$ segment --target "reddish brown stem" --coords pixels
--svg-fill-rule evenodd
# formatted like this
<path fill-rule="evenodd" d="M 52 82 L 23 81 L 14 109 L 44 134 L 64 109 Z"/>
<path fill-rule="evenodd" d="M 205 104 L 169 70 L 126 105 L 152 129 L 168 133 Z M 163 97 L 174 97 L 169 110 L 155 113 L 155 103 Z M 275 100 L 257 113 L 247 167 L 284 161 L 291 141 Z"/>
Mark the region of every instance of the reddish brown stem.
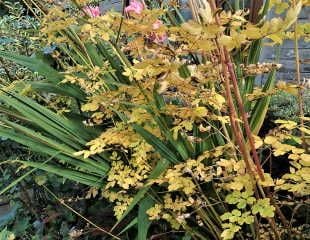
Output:
<path fill-rule="evenodd" d="M 251 22 L 255 24 L 258 22 L 259 18 L 259 12 L 263 4 L 263 0 L 253 0 L 251 1 L 250 12 L 250 17 L 249 17 Z"/>
<path fill-rule="evenodd" d="M 237 121 L 237 114 L 236 110 L 234 106 L 233 100 L 230 88 L 230 81 L 229 79 L 227 65 L 226 66 L 224 56 L 223 49 L 219 46 L 220 53 L 220 57 L 223 69 L 223 74 L 225 90 L 225 94 L 230 114 L 229 114 L 232 130 L 235 136 L 235 140 L 237 144 L 244 159 L 246 166 L 247 170 L 252 174 L 250 175 L 254 175 L 251 165 L 249 158 L 248 160 L 248 155 L 246 151 L 245 145 L 242 134 L 240 133 L 242 132 L 239 124 Z"/>
<path fill-rule="evenodd" d="M 245 111 L 244 105 L 242 101 L 242 98 L 239 91 L 237 79 L 233 66 L 230 56 L 226 48 L 224 46 L 224 51 L 226 62 L 227 67 L 230 75 L 230 79 L 232 80 L 234 94 L 236 98 L 238 106 L 244 125 L 247 137 L 248 138 L 252 154 L 257 170 L 259 176 L 262 181 L 265 181 L 264 176 L 260 161 L 255 147 L 255 144 L 251 129 L 248 121 L 247 114 Z"/>
<path fill-rule="evenodd" d="M 232 130 L 235 136 L 235 139 L 237 144 L 244 159 L 246 166 L 247 170 L 251 173 L 252 176 L 254 176 L 254 172 L 252 170 L 252 165 L 250 160 L 248 156 L 248 154 L 242 133 L 242 131 L 238 121 L 237 122 L 237 117 L 238 115 L 234 105 L 230 87 L 230 79 L 233 78 L 228 75 L 230 74 L 228 62 L 225 55 L 225 50 L 226 49 L 219 45 L 217 41 L 216 40 L 217 47 L 219 51 L 219 55 L 222 66 L 222 71 L 225 89 L 225 93 L 229 110 L 230 114 L 229 114 Z M 214 13 L 216 10 L 216 6 L 214 1 L 210 1 L 210 6 Z M 218 25 L 220 22 L 217 15 L 215 15 L 215 19 Z"/>

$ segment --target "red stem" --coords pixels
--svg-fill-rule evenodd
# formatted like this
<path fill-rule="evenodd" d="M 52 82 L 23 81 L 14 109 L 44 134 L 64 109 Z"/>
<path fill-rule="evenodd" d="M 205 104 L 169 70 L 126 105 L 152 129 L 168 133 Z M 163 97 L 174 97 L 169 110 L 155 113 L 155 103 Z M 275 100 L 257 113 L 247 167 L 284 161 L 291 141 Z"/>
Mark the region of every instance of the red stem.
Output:
<path fill-rule="evenodd" d="M 244 107 L 238 86 L 237 78 L 235 73 L 231 59 L 229 54 L 226 48 L 224 46 L 224 51 L 227 67 L 232 81 L 234 94 L 236 98 L 239 109 L 244 125 L 247 137 L 248 138 L 252 154 L 257 170 L 259 176 L 262 181 L 264 181 L 265 180 L 261 164 L 255 147 L 255 142 L 250 128 L 248 119 L 247 114 Z"/>

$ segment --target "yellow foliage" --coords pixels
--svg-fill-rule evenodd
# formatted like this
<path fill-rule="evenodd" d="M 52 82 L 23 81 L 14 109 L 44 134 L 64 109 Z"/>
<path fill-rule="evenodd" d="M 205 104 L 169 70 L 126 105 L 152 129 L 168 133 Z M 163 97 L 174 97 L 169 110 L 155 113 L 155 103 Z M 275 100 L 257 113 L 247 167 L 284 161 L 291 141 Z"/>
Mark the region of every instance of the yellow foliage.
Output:
<path fill-rule="evenodd" d="M 289 191 L 299 196 L 305 196 L 310 194 L 310 154 L 305 153 L 305 149 L 297 146 L 290 145 L 283 142 L 288 139 L 292 140 L 296 142 L 296 137 L 291 136 L 289 132 L 283 132 L 283 129 L 289 130 L 298 129 L 300 130 L 295 122 L 286 120 L 276 120 L 275 122 L 280 125 L 278 131 L 274 132 L 273 136 L 268 136 L 264 139 L 265 144 L 271 145 L 273 152 L 275 156 L 283 155 L 289 153 L 288 157 L 291 161 L 290 173 L 284 174 L 281 180 L 276 182 L 276 189 L 280 189 Z M 297 141 L 298 144 L 301 144 L 301 141 Z"/>
<path fill-rule="evenodd" d="M 218 192 L 234 191 L 243 194 L 241 198 L 249 205 L 255 202 L 251 196 L 244 197 L 245 193 L 253 193 L 257 182 L 262 186 L 287 190 L 304 196 L 309 190 L 309 155 L 299 145 L 301 139 L 291 136 L 292 130 L 301 131 L 309 135 L 310 130 L 306 127 L 299 127 L 296 122 L 279 120 L 274 122 L 280 125 L 274 133 L 262 139 L 254 135 L 255 148 L 260 148 L 264 145 L 271 148 L 275 156 L 288 154 L 291 164 L 290 172 L 284 175 L 282 179 L 275 182 L 270 175 L 265 173 L 265 181 L 258 180 L 257 176 L 251 176 L 241 156 L 238 147 L 234 145 L 235 137 L 225 129 L 230 122 L 226 98 L 221 77 L 224 70 L 218 56 L 218 43 L 230 52 L 249 49 L 254 40 L 271 39 L 273 44 L 280 43 L 285 39 L 292 37 L 292 33 L 288 30 L 296 19 L 301 7 L 301 1 L 294 7 L 289 3 L 278 0 L 272 0 L 271 5 L 277 13 L 287 12 L 284 18 L 276 17 L 269 20 L 263 19 L 257 24 L 248 22 L 248 12 L 244 10 L 234 12 L 222 10 L 218 12 L 220 27 L 216 22 L 208 1 L 202 0 L 203 6 L 198 10 L 201 23 L 189 21 L 178 26 L 161 24 L 154 28 L 154 23 L 167 17 L 165 9 L 143 10 L 141 14 L 132 14 L 123 20 L 120 14 L 113 12 L 93 18 L 82 18 L 57 8 L 51 10 L 44 19 L 42 25 L 42 34 L 48 37 L 48 42 L 71 43 L 70 34 L 74 34 L 77 48 L 72 51 L 79 57 L 74 66 L 69 67 L 64 63 L 64 78 L 63 83 L 76 85 L 87 94 L 87 100 L 80 109 L 88 114 L 95 124 L 109 123 L 98 136 L 87 143 L 84 150 L 74 154 L 85 158 L 97 156 L 105 152 L 109 158 L 110 168 L 106 179 L 107 183 L 102 192 L 103 197 L 114 203 L 114 213 L 118 220 L 126 210 L 138 191 L 147 184 L 158 184 L 162 191 L 158 194 L 161 200 L 146 212 L 151 220 L 163 219 L 170 223 L 173 229 L 178 229 L 187 224 L 187 218 L 194 216 L 198 218 L 200 209 L 207 210 L 202 188 L 206 184 L 213 183 Z M 132 124 L 137 124 L 154 135 L 170 148 L 180 162 L 170 167 L 157 178 L 148 180 L 150 174 L 162 156 L 133 129 Z M 238 210 L 231 213 L 232 222 L 223 224 L 223 239 L 232 239 L 243 223 L 251 224 L 254 217 L 250 211 L 244 212 Z M 268 73 L 278 69 L 281 65 L 270 63 L 231 66 L 240 71 L 240 85 L 249 76 Z M 91 42 L 97 52 L 107 44 L 112 58 L 117 57 L 123 65 L 114 71 L 107 60 L 98 65 L 86 48 Z M 273 217 L 273 208 L 267 199 L 260 199 L 254 211 L 268 217 Z M 252 93 L 245 96 L 250 102 L 274 94 L 275 90 L 254 89 Z M 297 86 L 279 82 L 276 89 L 296 94 L 298 90 Z M 308 28 L 305 24 L 299 28 L 299 36 L 305 36 Z M 154 36 L 163 36 L 167 39 L 162 42 L 154 42 Z M 98 195 L 98 189 L 90 189 L 88 197 Z M 287 140 L 295 141 L 293 146 Z M 113 43 L 118 40 L 117 48 Z M 242 126 L 243 121 L 236 119 Z M 64 30 L 70 30 L 69 36 Z M 204 149 L 197 154 L 197 149 Z"/>

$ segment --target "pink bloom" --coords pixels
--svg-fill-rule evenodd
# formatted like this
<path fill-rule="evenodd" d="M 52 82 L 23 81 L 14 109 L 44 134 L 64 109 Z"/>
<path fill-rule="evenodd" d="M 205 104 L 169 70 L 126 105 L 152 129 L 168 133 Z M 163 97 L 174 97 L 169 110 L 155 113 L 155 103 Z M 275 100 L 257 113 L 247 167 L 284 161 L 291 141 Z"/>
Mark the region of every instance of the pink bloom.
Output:
<path fill-rule="evenodd" d="M 87 6 L 83 8 L 84 12 L 89 16 L 92 17 L 96 17 L 100 16 L 100 10 L 98 6 L 95 7 Z"/>
<path fill-rule="evenodd" d="M 148 38 L 152 41 L 157 44 L 164 43 L 168 38 L 167 34 L 165 33 L 160 34 L 152 33 L 151 33 L 150 37 Z"/>
<path fill-rule="evenodd" d="M 157 44 L 165 42 L 168 38 L 168 37 L 166 33 L 158 33 L 152 32 L 149 37 L 149 39 L 155 43 L 157 43 Z M 152 28 L 153 26 L 153 30 L 156 30 L 160 28 L 163 24 L 161 20 L 157 20 L 153 23 Z"/>
<path fill-rule="evenodd" d="M 143 11 L 144 7 L 143 3 L 139 2 L 141 1 L 135 0 L 130 0 L 130 5 L 125 8 L 125 12 L 128 14 L 133 12 L 134 13 L 139 14 Z"/>
<path fill-rule="evenodd" d="M 161 20 L 157 19 L 153 24 L 152 27 L 153 25 L 153 30 L 155 30 L 159 29 L 162 25 L 163 24 Z"/>

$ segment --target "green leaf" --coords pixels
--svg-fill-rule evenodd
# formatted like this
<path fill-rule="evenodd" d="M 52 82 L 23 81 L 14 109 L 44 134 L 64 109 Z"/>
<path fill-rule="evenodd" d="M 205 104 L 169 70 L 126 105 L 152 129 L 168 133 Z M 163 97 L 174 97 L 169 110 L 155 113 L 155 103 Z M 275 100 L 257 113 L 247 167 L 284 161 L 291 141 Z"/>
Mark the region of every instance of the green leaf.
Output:
<path fill-rule="evenodd" d="M 146 211 L 154 205 L 155 201 L 149 196 L 148 196 L 144 198 L 139 205 L 138 218 L 138 240 L 143 240 L 147 239 L 147 236 L 148 230 L 151 224 L 151 220 L 150 222 L 148 215 L 147 216 Z"/>
<path fill-rule="evenodd" d="M 101 178 L 95 176 L 71 169 L 68 169 L 50 164 L 45 164 L 43 165 L 40 163 L 29 161 L 24 161 L 16 160 L 16 162 L 18 162 L 22 164 L 26 167 L 31 167 L 43 170 L 44 171 L 63 177 L 67 179 L 81 183 L 89 186 L 101 188 L 103 187 L 103 183 Z"/>
<path fill-rule="evenodd" d="M 116 235 L 121 235 L 127 231 L 134 226 L 137 225 L 138 221 L 138 219 L 136 216 L 129 224 L 128 223 L 124 229 L 122 229 L 122 231 L 118 234 Z"/>
<path fill-rule="evenodd" d="M 44 185 L 47 181 L 47 176 L 45 175 L 39 175 L 35 177 L 35 182 L 40 186 Z"/>
<path fill-rule="evenodd" d="M 0 191 L 0 195 L 2 195 L 7 191 L 18 184 L 20 182 L 25 178 L 38 169 L 36 168 L 34 168 L 13 181 L 14 182 L 12 182 L 6 187 Z M 43 165 L 47 163 L 57 156 L 59 153 L 58 151 L 57 153 L 42 163 L 40 164 Z"/>
<path fill-rule="evenodd" d="M 267 96 L 257 100 L 257 101 L 251 113 L 250 124 L 251 130 L 254 135 L 258 135 L 260 129 L 265 119 L 265 118 L 268 108 L 271 98 L 271 96 Z M 267 80 L 264 86 L 263 91 L 266 92 L 274 87 L 275 79 L 275 71 L 274 71 L 269 74 L 269 75 Z"/>
<path fill-rule="evenodd" d="M 263 198 L 265 199 L 260 199 L 253 205 L 252 209 L 252 213 L 255 214 L 259 213 L 262 217 L 266 218 L 270 218 L 274 217 L 275 206 L 270 205 L 270 199 L 268 198 Z"/>
<path fill-rule="evenodd" d="M 3 58 L 14 62 L 28 68 L 34 72 L 36 72 L 41 75 L 45 77 L 49 80 L 56 83 L 60 82 L 63 78 L 63 75 L 45 63 L 40 59 L 38 59 L 35 57 L 22 56 L 11 52 L 4 51 L 0 51 L 0 56 Z"/>
<path fill-rule="evenodd" d="M 187 234 L 181 239 L 184 240 L 191 240 L 191 236 L 188 234 Z"/>
<path fill-rule="evenodd" d="M 86 95 L 79 87 L 69 84 L 59 84 L 55 85 L 54 83 L 50 83 L 45 81 L 35 81 L 31 82 L 26 82 L 30 84 L 32 89 L 39 92 L 43 92 L 44 91 L 50 93 L 54 93 L 60 95 L 72 97 L 77 99 L 83 102 L 86 100 Z"/>
<path fill-rule="evenodd" d="M 165 143 L 164 143 L 158 138 L 154 135 L 149 132 L 139 125 L 135 124 L 133 124 L 133 127 L 137 133 L 138 133 L 143 137 L 146 142 L 153 146 L 154 149 L 164 158 L 168 160 L 173 163 L 178 163 L 179 161 L 177 157 L 170 149 L 166 147 Z"/>

